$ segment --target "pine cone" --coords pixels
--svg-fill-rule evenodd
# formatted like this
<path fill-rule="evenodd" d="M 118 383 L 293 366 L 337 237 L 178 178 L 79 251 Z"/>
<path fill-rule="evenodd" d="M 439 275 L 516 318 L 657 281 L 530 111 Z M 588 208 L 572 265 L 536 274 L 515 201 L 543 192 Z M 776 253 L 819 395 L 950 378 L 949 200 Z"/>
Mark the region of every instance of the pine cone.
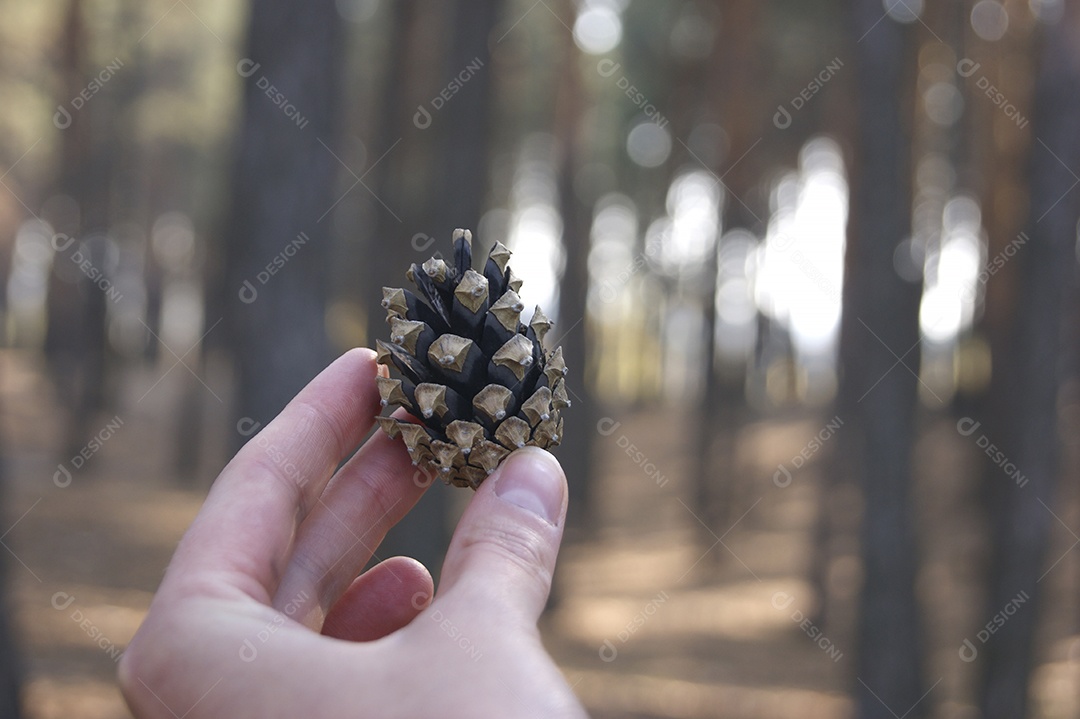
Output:
<path fill-rule="evenodd" d="M 401 405 L 424 424 L 400 421 L 392 417 L 378 417 L 378 422 L 391 438 L 402 436 L 414 464 L 432 469 L 449 484 L 477 488 L 512 450 L 531 444 L 545 449 L 557 445 L 564 432 L 560 410 L 569 406 L 564 379 L 566 372 L 561 347 L 545 354 L 542 342 L 552 323 L 537 306 L 528 327 L 519 321 L 523 306 L 516 292 L 522 284 L 507 266 L 511 252 L 499 242 L 491 250 L 482 274 L 472 269 L 472 233 L 458 228 L 453 234 L 453 259 L 448 263 L 436 255 L 419 267 L 414 263 L 406 273 L 424 299 L 405 289 L 384 287 L 382 305 L 387 310 L 391 343 L 377 342 L 379 363 L 396 368 L 402 378 L 377 378 L 382 406 Z"/>

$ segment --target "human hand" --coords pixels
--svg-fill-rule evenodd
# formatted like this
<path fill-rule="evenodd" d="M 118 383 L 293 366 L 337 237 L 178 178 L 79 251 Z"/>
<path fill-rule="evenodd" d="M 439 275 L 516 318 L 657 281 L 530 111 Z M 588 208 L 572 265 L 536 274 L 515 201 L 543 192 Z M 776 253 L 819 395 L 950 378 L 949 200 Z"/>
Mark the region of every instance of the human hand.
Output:
<path fill-rule="evenodd" d="M 542 449 L 516 451 L 476 492 L 458 526 L 446 556 L 438 595 L 432 600 L 432 579 L 422 564 L 403 557 L 390 558 L 357 577 L 388 530 L 415 504 L 427 483 L 412 481 L 415 471 L 402 445 L 377 432 L 336 474 L 335 469 L 372 426 L 378 407 L 375 354 L 369 350 L 352 350 L 328 367 L 226 465 L 176 552 L 146 618 L 120 661 L 120 685 L 136 717 L 262 717 L 582 717 L 587 716 L 542 644 L 535 624 L 547 599 L 566 512 L 566 483 L 558 463 Z"/>

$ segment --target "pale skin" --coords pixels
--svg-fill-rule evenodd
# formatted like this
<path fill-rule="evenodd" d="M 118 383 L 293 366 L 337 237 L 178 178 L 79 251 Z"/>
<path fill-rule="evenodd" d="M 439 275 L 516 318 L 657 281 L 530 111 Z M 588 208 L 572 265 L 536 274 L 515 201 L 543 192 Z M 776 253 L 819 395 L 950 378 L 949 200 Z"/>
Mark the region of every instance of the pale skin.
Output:
<path fill-rule="evenodd" d="M 352 349 L 323 371 L 225 467 L 176 551 L 145 620 L 120 661 L 120 686 L 136 718 L 271 717 L 493 717 L 580 718 L 586 713 L 540 641 L 536 625 L 548 595 L 566 512 L 566 480 L 556 460 L 540 449 L 515 452 L 472 496 L 447 552 L 438 593 L 432 599 L 432 577 L 418 561 L 393 557 L 360 574 L 387 530 L 411 508 L 425 489 L 399 440 L 376 434 L 335 474 L 335 469 L 367 433 L 379 409 L 374 352 Z M 437 485 L 431 491 L 467 491 Z"/>

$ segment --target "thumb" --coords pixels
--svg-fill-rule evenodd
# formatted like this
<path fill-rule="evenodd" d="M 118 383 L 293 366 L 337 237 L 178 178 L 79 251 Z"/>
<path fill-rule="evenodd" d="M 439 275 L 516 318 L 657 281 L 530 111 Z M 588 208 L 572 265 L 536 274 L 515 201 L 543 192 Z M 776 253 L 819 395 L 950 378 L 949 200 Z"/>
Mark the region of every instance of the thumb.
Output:
<path fill-rule="evenodd" d="M 556 459 L 544 450 L 532 447 L 515 451 L 477 491 L 460 520 L 446 555 L 438 598 L 449 603 L 463 602 L 469 613 L 495 620 L 501 616 L 535 624 L 547 601 L 566 514 L 567 491 L 566 478 Z"/>

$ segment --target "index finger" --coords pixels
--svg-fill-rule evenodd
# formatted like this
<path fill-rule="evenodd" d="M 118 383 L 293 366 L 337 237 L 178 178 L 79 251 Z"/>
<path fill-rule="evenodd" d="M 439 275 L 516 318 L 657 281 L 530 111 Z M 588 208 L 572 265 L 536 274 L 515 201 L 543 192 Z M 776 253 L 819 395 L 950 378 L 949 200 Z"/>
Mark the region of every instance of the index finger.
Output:
<path fill-rule="evenodd" d="M 379 409 L 376 355 L 369 349 L 354 349 L 341 356 L 306 386 L 275 419 L 245 445 L 219 475 L 199 513 L 177 549 L 161 588 L 184 588 L 198 594 L 232 593 L 237 589 L 261 602 L 269 604 L 291 553 L 296 530 L 316 502 L 341 460 L 356 447 L 372 426 Z"/>

